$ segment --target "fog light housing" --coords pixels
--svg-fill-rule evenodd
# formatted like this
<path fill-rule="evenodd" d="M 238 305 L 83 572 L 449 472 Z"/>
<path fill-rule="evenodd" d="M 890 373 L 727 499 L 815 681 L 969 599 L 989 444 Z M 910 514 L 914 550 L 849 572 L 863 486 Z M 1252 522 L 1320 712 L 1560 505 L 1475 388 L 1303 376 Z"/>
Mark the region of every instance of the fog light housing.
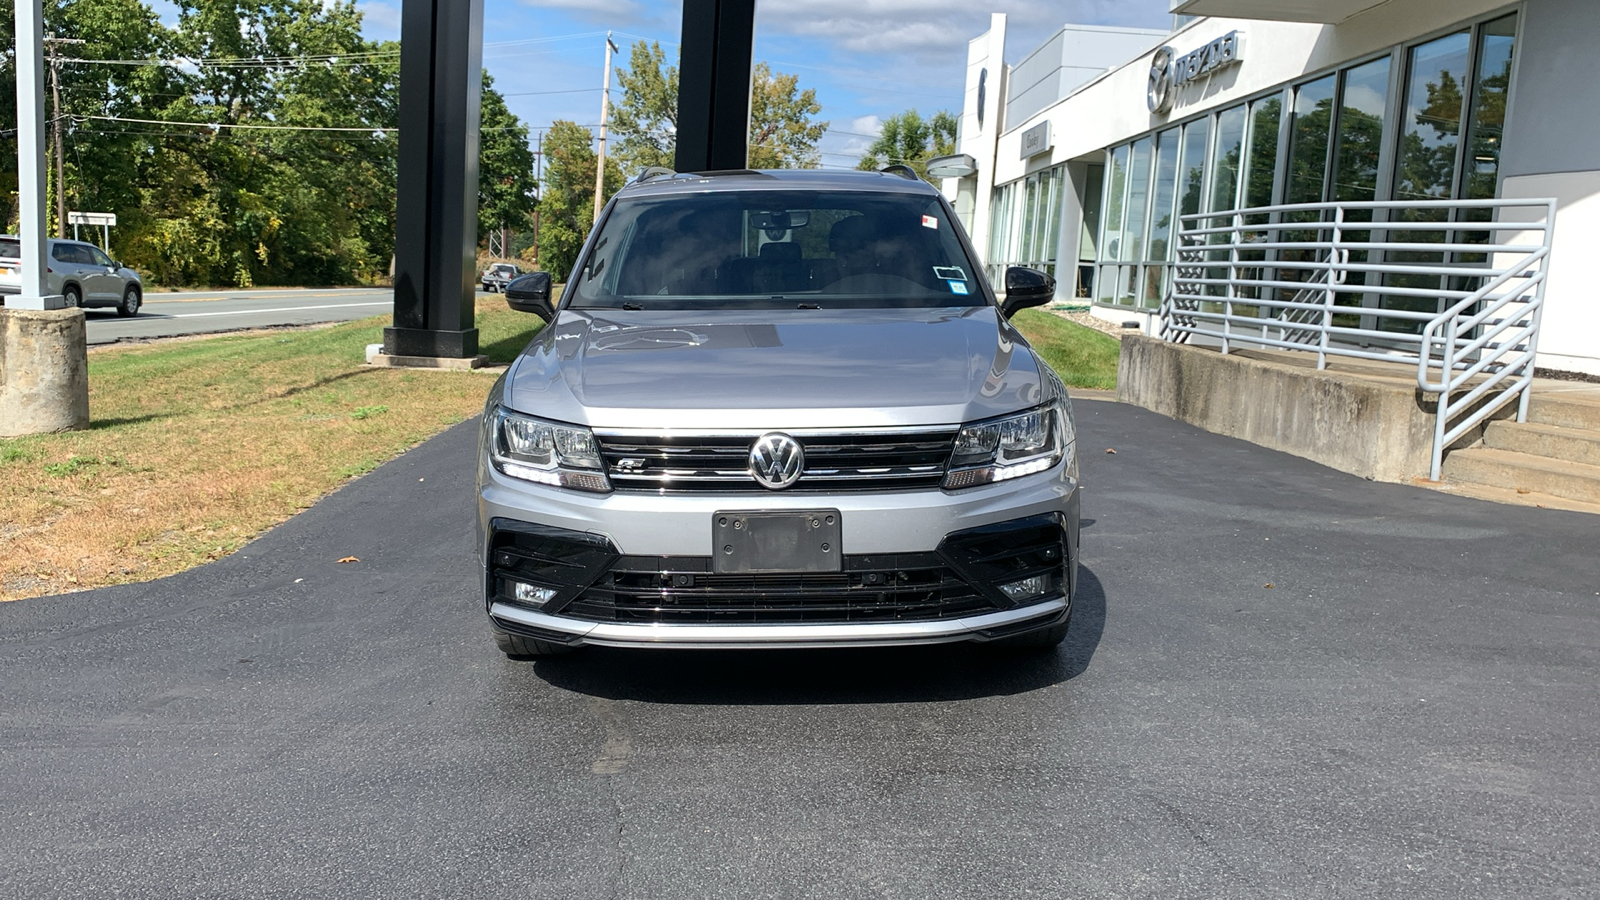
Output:
<path fill-rule="evenodd" d="M 1049 589 L 1050 579 L 1049 574 L 1039 574 L 1030 577 L 1000 585 L 998 589 L 1014 602 L 1018 602 L 1042 595 Z"/>
<path fill-rule="evenodd" d="M 555 597 L 557 589 L 530 584 L 518 581 L 511 582 L 513 599 L 518 603 L 536 607 L 542 607 Z"/>

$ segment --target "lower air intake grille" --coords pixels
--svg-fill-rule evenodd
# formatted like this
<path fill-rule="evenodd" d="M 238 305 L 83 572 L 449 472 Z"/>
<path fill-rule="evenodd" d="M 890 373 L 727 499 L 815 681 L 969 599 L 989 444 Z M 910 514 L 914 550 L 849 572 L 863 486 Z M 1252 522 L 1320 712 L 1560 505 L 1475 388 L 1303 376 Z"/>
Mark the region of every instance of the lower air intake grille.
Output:
<path fill-rule="evenodd" d="M 771 575 L 719 575 L 710 573 L 710 560 L 696 557 L 621 557 L 606 574 L 562 609 L 560 615 L 584 620 L 629 623 L 724 624 L 828 623 L 933 620 L 958 617 L 994 610 L 995 606 L 947 567 L 936 553 L 846 557 L 844 572 Z"/>

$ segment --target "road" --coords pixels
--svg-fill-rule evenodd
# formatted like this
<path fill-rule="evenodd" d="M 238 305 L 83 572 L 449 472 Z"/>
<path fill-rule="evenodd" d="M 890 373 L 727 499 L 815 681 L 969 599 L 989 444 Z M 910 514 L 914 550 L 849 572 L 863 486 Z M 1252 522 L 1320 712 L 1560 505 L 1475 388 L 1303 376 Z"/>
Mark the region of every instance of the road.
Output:
<path fill-rule="evenodd" d="M 1082 582 L 1068 643 L 1052 654 L 1010 655 L 968 646 L 843 651 L 729 652 L 590 650 L 549 661 L 510 663 L 489 644 L 471 550 L 474 423 L 465 423 L 354 482 L 230 558 L 166 580 L 0 606 L 0 897 L 65 897 L 1007 898 L 1018 897 L 1600 897 L 1600 517 L 1491 504 L 1354 477 L 1114 403 L 1083 401 L 1078 412 L 1085 484 Z"/>
<path fill-rule="evenodd" d="M 89 345 L 274 326 L 346 321 L 384 314 L 392 310 L 392 290 L 385 288 L 335 288 L 325 289 L 254 290 L 156 293 L 148 294 L 137 318 L 119 318 L 114 309 L 87 309 L 87 337 Z"/>

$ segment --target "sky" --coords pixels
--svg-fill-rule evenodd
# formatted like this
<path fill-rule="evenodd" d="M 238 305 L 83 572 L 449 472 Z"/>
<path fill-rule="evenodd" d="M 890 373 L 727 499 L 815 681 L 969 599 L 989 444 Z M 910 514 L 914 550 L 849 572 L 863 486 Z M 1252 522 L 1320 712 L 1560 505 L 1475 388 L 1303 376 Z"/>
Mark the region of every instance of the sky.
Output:
<path fill-rule="evenodd" d="M 984 7 L 958 0 L 758 0 L 754 59 L 769 61 L 774 71 L 798 75 L 800 88 L 814 88 L 830 129 L 820 145 L 823 165 L 853 168 L 887 117 L 913 107 L 926 116 L 940 109 L 960 112 L 967 42 L 987 30 L 990 12 L 1008 13 L 1007 61 L 1015 62 L 1065 23 L 1168 28 L 1170 0 L 1011 0 Z M 613 64 L 626 67 L 628 49 L 636 40 L 658 41 L 674 62 L 681 30 L 681 2 L 644 2 L 640 0 L 484 0 L 484 62 L 512 112 L 536 130 L 561 118 L 597 127 L 604 60 L 604 33 L 609 29 L 622 53 Z M 400 0 L 358 0 L 367 38 L 399 39 Z"/>

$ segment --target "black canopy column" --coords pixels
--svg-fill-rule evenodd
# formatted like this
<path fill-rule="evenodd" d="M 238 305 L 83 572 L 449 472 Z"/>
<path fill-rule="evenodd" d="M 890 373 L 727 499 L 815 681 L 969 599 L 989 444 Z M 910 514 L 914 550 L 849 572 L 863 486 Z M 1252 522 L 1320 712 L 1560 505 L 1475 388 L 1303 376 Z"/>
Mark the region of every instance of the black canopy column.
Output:
<path fill-rule="evenodd" d="M 403 0 L 399 123 L 398 186 L 395 255 L 394 327 L 384 329 L 385 355 L 468 359 L 479 352 L 474 314 L 483 9 L 481 0 Z"/>
<path fill-rule="evenodd" d="M 755 0 L 684 0 L 675 167 L 678 172 L 693 172 L 747 168 L 755 5 Z"/>

